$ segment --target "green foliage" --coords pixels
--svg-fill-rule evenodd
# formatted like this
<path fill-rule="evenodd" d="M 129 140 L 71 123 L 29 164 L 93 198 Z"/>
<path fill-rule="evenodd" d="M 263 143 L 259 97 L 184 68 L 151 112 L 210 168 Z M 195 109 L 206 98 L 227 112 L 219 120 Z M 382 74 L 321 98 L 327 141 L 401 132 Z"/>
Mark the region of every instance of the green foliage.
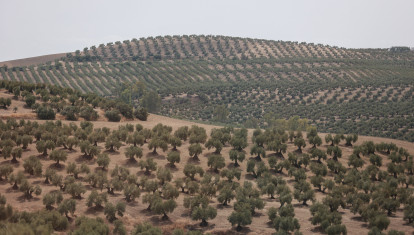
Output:
<path fill-rule="evenodd" d="M 294 143 L 294 145 L 298 147 L 298 152 L 300 153 L 302 152 L 302 148 L 306 147 L 306 143 L 304 139 L 302 138 L 295 138 Z"/>
<path fill-rule="evenodd" d="M 73 199 L 74 198 L 81 198 L 81 195 L 85 193 L 86 191 L 86 190 L 82 183 L 78 182 L 77 183 L 73 182 L 65 185 L 65 191 L 71 195 Z M 52 180 L 53 182 L 53 179 Z"/>
<path fill-rule="evenodd" d="M 67 153 L 61 150 L 54 150 L 50 153 L 49 157 L 51 160 L 56 161 L 56 166 L 60 167 L 60 161 L 61 161 L 65 162 L 67 158 Z"/>
<path fill-rule="evenodd" d="M 144 235 L 148 234 L 155 235 L 161 235 L 163 234 L 161 230 L 162 229 L 156 228 L 158 227 L 153 227 L 151 224 L 147 223 L 141 223 L 143 224 L 139 224 L 135 225 L 134 229 L 131 233 L 131 235 Z"/>
<path fill-rule="evenodd" d="M 145 173 L 147 174 L 151 174 L 151 171 L 155 171 L 157 168 L 157 163 L 151 158 L 149 158 L 145 160 L 141 160 L 138 162 L 138 166 L 142 169 L 145 169 Z"/>
<path fill-rule="evenodd" d="M 405 204 L 404 211 L 404 220 L 407 220 L 410 224 L 414 222 L 414 199 L 412 196 L 406 205 Z"/>
<path fill-rule="evenodd" d="M 59 205 L 57 211 L 61 214 L 65 214 L 66 217 L 69 217 L 69 213 L 73 216 L 76 209 L 76 201 L 73 199 L 64 199 Z"/>
<path fill-rule="evenodd" d="M 240 151 L 247 147 L 247 129 L 244 128 L 235 130 L 234 131 L 232 138 L 230 139 L 230 143 L 235 150 Z"/>
<path fill-rule="evenodd" d="M 216 106 L 213 113 L 214 117 L 214 120 L 221 122 L 225 122 L 229 114 L 229 112 L 225 105 L 218 105 L 220 106 Z"/>
<path fill-rule="evenodd" d="M 129 202 L 133 201 L 140 196 L 141 192 L 139 188 L 138 188 L 136 184 L 127 184 L 123 186 L 124 195 L 127 202 Z"/>
<path fill-rule="evenodd" d="M 119 149 L 120 148 L 122 144 L 119 138 L 113 133 L 106 138 L 105 143 L 105 148 L 112 152 Z"/>
<path fill-rule="evenodd" d="M 290 231 L 298 231 L 300 227 L 299 222 L 296 218 L 294 218 L 295 214 L 294 213 L 293 206 L 291 204 L 280 207 L 278 210 L 273 207 L 270 208 L 268 212 L 269 219 L 272 223 L 278 234 L 290 234 Z"/>
<path fill-rule="evenodd" d="M 42 120 L 54 120 L 56 115 L 55 111 L 53 109 L 46 106 L 39 106 L 36 110 L 37 117 Z"/>
<path fill-rule="evenodd" d="M 173 151 L 169 153 L 167 157 L 168 163 L 169 161 L 171 165 L 174 166 L 176 166 L 173 164 L 181 162 L 180 161 L 180 153 L 175 151 Z"/>
<path fill-rule="evenodd" d="M 142 97 L 141 102 L 142 106 L 148 110 L 148 112 L 152 113 L 156 113 L 160 110 L 161 106 L 161 98 L 155 91 L 151 91 L 149 92 L 148 92 Z"/>
<path fill-rule="evenodd" d="M 310 185 L 307 181 L 303 180 L 300 180 L 294 184 L 295 191 L 294 192 L 294 198 L 296 199 L 304 205 L 307 205 L 307 201 L 311 200 L 312 201 L 313 201 L 315 197 L 314 192 Z"/>
<path fill-rule="evenodd" d="M 42 173 L 42 165 L 39 159 L 35 156 L 30 156 L 29 158 L 25 159 L 23 165 L 25 172 L 29 173 L 31 175 L 40 176 Z M 0 177 L 2 176 L 1 172 L 3 172 L 0 168 Z"/>
<path fill-rule="evenodd" d="M 171 172 L 167 168 L 159 167 L 157 171 L 157 179 L 159 180 L 161 185 L 163 185 L 167 182 L 170 182 L 172 180 L 172 176 Z"/>
<path fill-rule="evenodd" d="M 172 213 L 177 206 L 177 204 L 174 199 L 163 200 L 161 197 L 156 197 L 152 200 L 151 205 L 151 211 L 152 211 L 157 214 L 161 214 L 163 215 L 162 219 L 164 220 L 168 219 L 168 217 L 167 213 Z"/>
<path fill-rule="evenodd" d="M 125 211 L 126 204 L 123 202 L 119 202 L 115 205 L 111 204 L 113 203 L 107 202 L 104 209 L 104 213 L 108 221 L 112 222 L 116 220 L 116 215 L 121 216 L 123 216 L 123 214 Z"/>
<path fill-rule="evenodd" d="M 196 174 L 200 174 L 199 175 L 201 178 L 204 174 L 204 170 L 199 166 L 197 166 L 193 164 L 186 164 L 184 168 L 183 172 L 185 175 L 186 176 L 193 180 L 195 179 Z"/>
<path fill-rule="evenodd" d="M 189 132 L 188 126 L 183 126 L 179 127 L 174 133 L 174 137 L 175 136 L 182 140 L 182 141 L 186 141 L 189 136 L 190 133 Z"/>
<path fill-rule="evenodd" d="M 216 172 L 219 172 L 217 171 L 225 166 L 225 158 L 220 155 L 212 154 L 214 155 L 210 155 L 208 159 L 207 165 Z"/>
<path fill-rule="evenodd" d="M 247 162 L 247 167 L 246 171 L 252 173 L 255 178 L 257 178 L 261 176 L 264 172 L 268 171 L 268 169 L 264 162 L 257 162 L 256 160 L 252 159 Z"/>
<path fill-rule="evenodd" d="M 198 155 L 202 153 L 203 148 L 202 147 L 199 143 L 194 143 L 189 146 L 189 151 L 190 157 L 191 155 L 194 159 L 198 159 Z"/>
<path fill-rule="evenodd" d="M 207 138 L 206 130 L 202 127 L 201 127 L 194 125 L 188 130 L 188 135 L 190 144 L 202 144 L 206 142 Z"/>
<path fill-rule="evenodd" d="M 142 121 L 146 121 L 149 115 L 146 108 L 139 108 L 134 111 L 134 117 Z"/>
<path fill-rule="evenodd" d="M 124 225 L 121 220 L 116 220 L 112 223 L 114 224 L 113 234 L 116 235 L 126 235 L 127 233 L 126 229 Z"/>
<path fill-rule="evenodd" d="M 50 192 L 44 195 L 43 198 L 43 204 L 45 205 L 46 209 L 50 210 L 53 209 L 53 205 L 56 204 L 58 204 L 57 205 L 61 203 L 63 199 L 63 196 L 61 192 L 59 191 L 53 191 L 55 192 Z"/>
<path fill-rule="evenodd" d="M 109 110 L 105 112 L 105 116 L 108 120 L 109 121 L 114 122 L 118 122 L 122 119 L 121 118 L 120 114 L 118 110 Z"/>
<path fill-rule="evenodd" d="M 27 95 L 25 98 L 25 102 L 28 108 L 30 108 L 36 103 L 36 99 L 35 96 L 34 96 L 31 94 Z"/>
<path fill-rule="evenodd" d="M 143 153 L 142 154 L 142 149 L 138 147 L 134 146 L 130 146 L 126 149 L 125 154 L 125 156 L 131 160 L 131 161 L 135 161 L 135 157 L 140 158 L 142 157 Z"/>
<path fill-rule="evenodd" d="M 230 160 L 235 161 L 234 165 L 237 167 L 239 166 L 239 162 L 243 162 L 245 158 L 245 154 L 242 152 L 241 152 L 233 149 L 229 151 L 229 154 Z"/>
<path fill-rule="evenodd" d="M 202 204 L 199 206 L 197 206 L 193 208 L 191 215 L 191 219 L 194 220 L 201 220 L 200 226 L 207 226 L 208 224 L 207 220 L 210 219 L 214 219 L 217 215 L 217 210 L 213 207 L 206 204 Z"/>
<path fill-rule="evenodd" d="M 101 218 L 89 218 L 84 216 L 80 216 L 82 217 L 78 217 L 75 221 L 75 224 L 76 228 L 69 234 L 74 235 L 82 235 L 86 234 L 97 235 L 108 235 L 109 233 L 109 229 L 108 227 Z"/>
<path fill-rule="evenodd" d="M 102 167 L 102 168 L 104 171 L 106 167 L 107 168 L 110 162 L 110 159 L 108 155 L 109 154 L 103 153 L 99 154 L 98 153 L 97 162 L 98 166 Z"/>
<path fill-rule="evenodd" d="M 237 225 L 236 230 L 239 231 L 242 229 L 242 226 L 248 225 L 252 223 L 252 215 L 250 210 L 250 206 L 246 204 L 242 204 L 242 205 L 235 206 L 234 210 L 230 215 L 228 218 L 229 222 L 233 225 L 231 226 Z"/>
<path fill-rule="evenodd" d="M 13 172 L 14 168 L 9 164 L 3 164 L 5 165 L 0 165 L 0 181 L 3 181 L 3 176 L 7 181 L 7 177 Z"/>
<path fill-rule="evenodd" d="M 89 207 L 92 207 L 93 205 L 98 208 L 101 207 L 103 203 L 107 202 L 107 195 L 108 194 L 104 193 L 99 194 L 94 188 L 90 194 L 87 199 L 86 205 Z"/>
<path fill-rule="evenodd" d="M 7 106 L 8 108 L 11 104 L 11 99 L 9 98 L 5 98 L 1 97 L 0 100 L 0 105 L 3 109 L 7 109 Z"/>
<path fill-rule="evenodd" d="M 30 183 L 25 179 L 23 179 L 20 184 L 19 190 L 24 193 L 24 196 L 29 199 L 33 197 L 32 194 L 39 195 L 41 194 L 42 190 L 39 185 L 33 185 Z"/>
<path fill-rule="evenodd" d="M 65 106 L 62 111 L 61 109 L 60 115 L 61 113 L 64 117 L 65 115 L 66 120 L 75 121 L 78 119 L 79 109 L 77 106 Z"/>
<path fill-rule="evenodd" d="M 315 225 L 320 225 L 323 231 L 324 231 L 329 234 L 347 234 L 347 231 L 345 226 L 341 224 L 342 218 L 341 214 L 338 212 L 329 210 L 329 207 L 325 205 L 318 202 L 313 204 L 310 208 L 310 209 L 312 216 L 311 223 Z"/>
<path fill-rule="evenodd" d="M 151 90 L 166 98 L 161 107 L 162 114 L 193 120 L 213 120 L 215 106 L 225 106 L 229 113 L 227 119 L 230 123 L 241 125 L 250 121 L 252 126 L 282 126 L 286 129 L 306 131 L 308 124 L 314 124 L 320 132 L 347 133 L 354 133 L 411 140 L 413 135 L 409 124 L 413 120 L 410 112 L 412 105 L 412 81 L 409 79 L 413 72 L 409 64 L 413 57 L 411 53 L 402 53 L 390 52 L 383 49 L 348 49 L 303 43 L 204 35 L 185 35 L 144 38 L 127 43 L 111 44 L 66 57 L 50 65 L 35 66 L 16 68 L 1 68 L 0 78 L 4 87 L 11 93 L 20 89 L 20 95 L 32 93 L 46 101 L 54 100 L 53 95 L 65 93 L 71 103 L 76 105 L 85 101 L 93 105 L 113 108 L 117 102 L 109 102 L 90 92 L 116 97 L 125 102 L 141 108 L 144 96 Z M 38 83 L 42 80 L 90 93 L 84 95 L 67 88 L 63 89 L 50 85 L 34 86 L 25 82 L 17 83 L 16 80 Z M 376 71 L 375 80 L 368 76 L 367 71 Z M 134 83 L 128 82 L 132 77 L 140 77 L 140 82 Z M 240 115 L 240 110 L 247 110 L 244 115 Z M 298 117 L 309 117 L 309 120 L 302 120 Z M 347 73 L 350 69 L 354 73 Z"/>
<path fill-rule="evenodd" d="M 227 206 L 229 202 L 235 198 L 235 194 L 234 187 L 235 184 L 231 183 L 225 183 L 223 187 L 222 185 L 219 191 L 219 194 L 217 198 L 218 202 L 222 203 L 225 206 Z"/>
<path fill-rule="evenodd" d="M 93 121 L 97 120 L 98 116 L 98 113 L 92 108 L 94 107 L 88 106 L 83 106 L 85 107 L 81 107 L 79 113 L 79 117 L 81 117 L 88 121 Z"/>

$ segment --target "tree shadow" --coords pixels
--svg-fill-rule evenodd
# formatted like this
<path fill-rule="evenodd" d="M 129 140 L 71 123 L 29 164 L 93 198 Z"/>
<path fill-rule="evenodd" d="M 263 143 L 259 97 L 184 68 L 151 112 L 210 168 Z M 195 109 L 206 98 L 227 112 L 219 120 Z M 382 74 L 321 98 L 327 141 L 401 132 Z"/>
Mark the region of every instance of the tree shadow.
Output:
<path fill-rule="evenodd" d="M 240 163 L 239 166 L 236 166 L 234 162 L 229 162 L 231 163 L 227 164 L 227 168 L 231 169 L 232 168 L 240 168 Z"/>
<path fill-rule="evenodd" d="M 60 163 L 58 164 L 60 165 L 56 165 L 56 163 L 51 163 L 53 164 L 50 164 L 48 168 L 53 169 L 59 171 L 61 171 L 65 169 L 66 168 L 64 164 Z"/>
<path fill-rule="evenodd" d="M 39 158 L 41 160 L 49 160 L 48 157 L 48 155 L 39 154 L 38 156 L 37 154 L 37 158 Z"/>
<path fill-rule="evenodd" d="M 88 208 L 85 213 L 86 214 L 96 214 L 101 212 L 105 209 L 104 208 L 103 206 L 95 207 L 97 206 L 91 206 L 93 207 L 88 207 Z"/>
<path fill-rule="evenodd" d="M 65 148 L 66 152 L 70 153 L 74 153 L 79 152 L 75 149 L 73 147 L 70 151 L 70 149 L 66 149 Z"/>
<path fill-rule="evenodd" d="M 91 157 L 83 155 L 79 155 L 75 160 L 76 163 L 84 163 L 89 165 L 93 165 L 97 162 L 96 161 L 94 157 Z"/>
<path fill-rule="evenodd" d="M 5 165 L 10 164 L 10 161 L 9 160 L 5 160 L 5 161 L 0 162 L 0 165 Z"/>
<path fill-rule="evenodd" d="M 220 203 L 216 205 L 216 208 L 219 209 L 223 209 L 232 208 L 232 206 L 228 205 L 230 204 L 224 205 L 221 203 Z"/>
<path fill-rule="evenodd" d="M 171 218 L 165 219 L 164 220 L 162 215 L 153 215 L 155 216 L 151 216 L 149 220 L 155 225 L 169 225 L 173 224 L 173 220 L 172 222 Z"/>
<path fill-rule="evenodd" d="M 150 210 L 147 209 L 149 208 L 146 208 L 139 211 L 141 212 L 139 213 L 143 214 L 148 217 L 151 215 L 152 215 L 152 211 Z"/>
<path fill-rule="evenodd" d="M 211 230 L 216 228 L 216 225 L 214 223 L 210 222 L 209 222 L 207 226 L 200 226 L 200 222 L 193 224 L 189 224 L 185 225 L 185 229 L 189 230 L 190 231 L 199 231 L 203 232 L 207 230 Z M 221 233 L 220 231 L 216 231 L 213 233 L 217 235 L 220 234 L 224 234 L 222 235 L 229 234 L 234 234 L 231 232 L 232 233 L 227 233 L 227 230 L 226 233 Z"/>
<path fill-rule="evenodd" d="M 250 174 L 245 174 L 245 179 L 250 180 L 256 180 L 256 179 L 253 175 L 249 173 Z"/>
<path fill-rule="evenodd" d="M 171 163 L 167 163 L 166 162 L 165 167 L 171 170 L 172 171 L 178 171 L 178 169 L 176 165 Z"/>
<path fill-rule="evenodd" d="M 301 150 L 297 149 L 293 151 L 295 153 L 300 155 L 304 152 Z"/>
<path fill-rule="evenodd" d="M 292 202 L 293 207 L 298 208 L 308 208 L 309 206 L 310 205 L 305 205 L 301 202 L 299 203 L 293 204 Z"/>
<path fill-rule="evenodd" d="M 128 158 L 130 159 L 127 159 L 123 165 L 127 167 L 138 167 L 138 161 L 134 158 L 135 159 Z"/>
<path fill-rule="evenodd" d="M 119 151 L 115 150 L 106 150 L 104 151 L 103 152 L 103 153 L 107 153 L 109 155 L 116 155 L 120 154 Z"/>
<path fill-rule="evenodd" d="M 324 232 L 324 230 L 319 226 L 315 226 L 317 227 L 313 227 L 313 228 L 309 230 L 316 234 L 323 234 Z"/>
<path fill-rule="evenodd" d="M 36 196 L 32 196 L 31 198 L 27 198 L 24 194 L 20 196 L 19 195 L 16 199 L 18 200 L 16 201 L 23 202 L 27 201 L 32 202 L 36 202 L 40 200 L 40 198 Z"/>
<path fill-rule="evenodd" d="M 191 157 L 187 160 L 187 163 L 196 164 L 200 164 L 200 161 L 198 157 L 197 158 Z"/>
<path fill-rule="evenodd" d="M 259 217 L 263 216 L 263 213 L 259 212 L 256 211 L 252 216 L 253 217 Z"/>
<path fill-rule="evenodd" d="M 183 217 L 191 216 L 191 213 L 189 211 L 185 210 L 184 210 L 183 214 L 182 212 L 180 216 Z"/>
<path fill-rule="evenodd" d="M 210 168 L 207 170 L 205 171 L 213 175 L 217 175 L 221 172 L 218 170 L 216 170 L 212 168 Z"/>
<path fill-rule="evenodd" d="M 280 175 L 286 177 L 288 177 L 288 174 L 284 173 L 283 171 L 279 172 L 274 169 L 270 169 L 269 171 L 273 174 L 276 175 Z"/>
<path fill-rule="evenodd" d="M 147 173 L 144 168 L 143 170 L 139 170 L 136 174 L 138 176 L 145 176 L 149 179 L 152 179 L 156 177 L 154 173 L 153 175 L 151 170 L 150 173 Z"/>
<path fill-rule="evenodd" d="M 20 161 L 5 160 L 7 161 L 3 161 L 1 164 L 1 165 L 5 165 L 7 164 L 12 165 L 12 166 L 17 168 L 18 167 L 20 166 Z"/>
<path fill-rule="evenodd" d="M 136 200 L 130 201 L 131 202 L 126 202 L 127 205 L 131 207 L 135 207 L 139 205 L 138 200 L 137 202 L 137 197 Z M 125 201 L 126 201 L 124 197 L 123 199 Z"/>
<path fill-rule="evenodd" d="M 242 227 L 238 232 L 236 228 L 236 227 L 230 229 L 226 231 L 223 231 L 223 233 L 220 233 L 224 235 L 225 234 L 248 234 L 252 232 L 252 230 L 248 227 L 242 226 Z"/>
<path fill-rule="evenodd" d="M 162 160 L 163 160 L 167 158 L 163 155 L 161 155 L 157 153 L 150 152 L 145 155 L 147 159 L 148 158 L 151 157 L 155 159 Z"/>
<path fill-rule="evenodd" d="M 355 221 L 364 222 L 365 222 L 361 216 L 352 216 L 350 219 Z"/>
<path fill-rule="evenodd" d="M 94 171 L 95 173 L 100 172 L 108 172 L 108 169 L 102 169 L 102 167 L 98 166 L 94 168 Z"/>
<path fill-rule="evenodd" d="M 249 157 L 248 160 L 254 160 L 258 162 L 264 160 L 259 156 L 260 157 L 256 156 L 252 156 L 254 157 Z"/>
<path fill-rule="evenodd" d="M 267 227 L 270 228 L 275 228 L 273 226 L 273 222 L 271 221 L 267 221 L 269 222 L 266 222 Z"/>
<path fill-rule="evenodd" d="M 275 198 L 271 199 L 273 198 L 269 197 L 269 196 L 262 200 L 264 200 L 268 202 L 276 202 L 277 200 L 276 201 L 276 196 L 274 195 Z"/>
<path fill-rule="evenodd" d="M 287 183 L 292 184 L 296 181 L 293 179 L 289 179 L 288 178 Z"/>

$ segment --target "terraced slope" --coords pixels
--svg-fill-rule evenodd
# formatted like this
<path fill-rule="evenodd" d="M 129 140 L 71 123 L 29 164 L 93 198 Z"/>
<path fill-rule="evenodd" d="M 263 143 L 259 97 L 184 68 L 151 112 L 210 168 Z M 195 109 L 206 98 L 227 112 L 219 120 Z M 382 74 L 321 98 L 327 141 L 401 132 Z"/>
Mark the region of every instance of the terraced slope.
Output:
<path fill-rule="evenodd" d="M 86 92 L 94 92 L 107 96 L 113 95 L 116 86 L 123 82 L 143 82 L 151 89 L 157 90 L 164 99 L 161 113 L 170 116 L 194 120 L 213 120 L 216 106 L 223 105 L 229 112 L 229 117 L 221 122 L 240 124 L 251 127 L 268 125 L 273 118 L 288 118 L 294 115 L 308 118 L 323 132 L 356 132 L 360 134 L 395 138 L 414 141 L 414 109 L 413 105 L 414 83 L 414 52 L 399 53 L 391 52 L 385 49 L 348 49 L 315 44 L 264 40 L 218 36 L 200 36 L 190 35 L 141 38 L 91 47 L 68 55 L 64 58 L 44 64 L 0 69 L 0 79 L 50 83 L 73 88 Z"/>

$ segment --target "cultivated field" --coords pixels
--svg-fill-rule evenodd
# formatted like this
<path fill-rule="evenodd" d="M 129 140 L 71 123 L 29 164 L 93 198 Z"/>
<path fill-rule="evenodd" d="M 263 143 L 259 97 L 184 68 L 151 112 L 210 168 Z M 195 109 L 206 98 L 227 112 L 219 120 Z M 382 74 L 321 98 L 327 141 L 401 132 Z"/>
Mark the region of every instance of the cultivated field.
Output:
<path fill-rule="evenodd" d="M 23 81 L 33 83 L 44 83 L 73 88 L 83 92 L 92 92 L 106 96 L 119 96 L 122 92 L 119 85 L 123 83 L 141 83 L 151 90 L 156 90 L 164 100 L 160 114 L 181 119 L 211 121 L 214 117 L 214 109 L 223 104 L 230 113 L 224 123 L 248 127 L 265 126 L 269 121 L 266 115 L 287 119 L 295 115 L 309 119 L 320 131 L 338 133 L 358 133 L 362 135 L 377 136 L 410 141 L 414 142 L 414 119 L 413 53 L 409 52 L 391 52 L 386 49 L 349 49 L 318 44 L 278 41 L 220 36 L 187 35 L 179 36 L 152 37 L 129 40 L 92 46 L 59 58 L 44 57 L 26 59 L 25 63 L 5 62 L 8 67 L 0 67 L 0 79 L 14 81 Z M 44 58 L 51 58 L 47 63 Z"/>
<path fill-rule="evenodd" d="M 267 213 L 270 207 L 280 208 L 279 196 L 275 193 L 275 199 L 271 199 L 265 192 L 258 197 L 266 203 L 263 209 L 257 209 L 250 225 L 243 226 L 241 231 L 237 232 L 227 219 L 234 210 L 233 205 L 238 200 L 234 199 L 226 206 L 218 202 L 216 197 L 219 191 L 210 198 L 208 204 L 217 209 L 217 215 L 214 219 L 208 220 L 208 226 L 204 227 L 199 226 L 200 221 L 193 221 L 190 217 L 190 210 L 184 207 L 184 198 L 196 195 L 202 194 L 202 190 L 191 193 L 180 193 L 176 200 L 177 206 L 173 212 L 168 214 L 169 220 L 163 220 L 162 216 L 147 210 L 148 204 L 142 202 L 144 195 L 153 193 L 141 185 L 141 196 L 128 203 L 122 190 L 108 195 L 108 201 L 113 203 L 126 202 L 126 207 L 125 216 L 119 217 L 129 232 L 138 223 L 147 221 L 161 228 L 167 235 L 175 228 L 194 229 L 215 234 L 270 234 L 276 232 L 268 218 Z M 23 163 L 32 155 L 36 156 L 41 161 L 43 173 L 49 168 L 56 170 L 58 175 L 66 176 L 71 174 L 66 172 L 68 165 L 73 162 L 78 166 L 85 164 L 89 167 L 92 173 L 104 172 L 110 181 L 110 173 L 116 165 L 124 167 L 129 170 L 130 174 L 138 177 L 138 181 L 146 176 L 150 180 L 157 180 L 157 170 L 147 174 L 138 166 L 138 162 L 129 160 L 125 155 L 127 148 L 132 145 L 122 141 L 122 146 L 114 151 L 110 151 L 105 146 L 105 142 L 98 142 L 98 151 L 109 154 L 110 162 L 105 172 L 98 166 L 96 158 L 85 158 L 79 147 L 75 147 L 72 152 L 62 147 L 57 147 L 68 154 L 66 161 L 62 162 L 60 167 L 56 167 L 56 162 L 38 152 L 35 140 L 23 153 L 16 164 L 9 159 L 1 160 L 0 165 L 11 164 L 13 168 L 13 172 L 24 171 Z M 234 147 L 228 142 L 224 145 L 220 154 L 225 160 L 225 166 L 217 171 L 212 170 L 208 165 L 208 159 L 213 155 L 214 149 L 208 149 L 203 146 L 203 150 L 196 161 L 191 157 L 189 151 L 190 144 L 188 140 L 183 142 L 176 150 L 180 153 L 181 161 L 173 168 L 167 160 L 168 154 L 173 151 L 170 144 L 165 152 L 157 148 L 157 154 L 153 154 L 149 146 L 151 138 L 142 147 L 142 160 L 153 159 L 156 163 L 158 168 L 162 167 L 171 171 L 173 177 L 172 182 L 179 178 L 187 178 L 183 172 L 185 165 L 190 163 L 202 167 L 206 173 L 218 178 L 222 181 L 227 181 L 219 173 L 226 169 L 231 169 L 235 168 L 233 161 L 229 157 L 229 152 Z M 14 209 L 21 211 L 30 211 L 45 210 L 42 200 L 43 196 L 49 192 L 60 190 L 58 186 L 44 183 L 45 178 L 41 176 L 32 176 L 25 174 L 31 184 L 41 186 L 42 193 L 30 199 L 26 199 L 21 191 L 12 189 L 12 185 L 5 180 L 0 181 L 0 193 L 6 197 L 7 203 L 12 205 Z M 121 126 L 139 124 L 148 129 L 152 129 L 159 123 L 172 127 L 172 134 L 180 127 L 196 125 L 205 129 L 209 140 L 212 129 L 222 127 L 189 122 L 151 114 L 146 121 L 132 121 L 124 120 L 118 123 L 108 122 L 102 116 L 96 121 L 92 122 L 94 129 L 107 127 L 112 131 L 119 130 Z M 373 137 L 359 136 L 357 142 L 353 143 L 354 147 L 346 146 L 343 139 L 337 146 L 342 150 L 342 156 L 338 160 L 345 169 L 344 175 L 350 172 L 352 167 L 347 164 L 356 146 L 360 146 L 369 141 L 378 144 L 382 142 L 395 144 L 406 149 L 412 157 L 414 153 L 414 144 L 403 141 Z M 70 221 L 69 229 L 75 229 L 73 219 L 82 215 L 105 218 L 103 208 L 88 207 L 85 202 L 94 188 L 86 175 L 81 173 L 76 181 L 84 185 L 86 192 L 82 194 L 81 199 L 76 199 L 76 210 Z M 302 234 L 310 234 L 321 233 L 321 229 L 316 225 L 312 225 L 310 207 L 314 202 L 308 202 L 308 206 L 304 206 L 300 201 L 293 198 L 294 216 L 299 222 Z M 347 203 L 345 207 L 337 209 L 342 217 L 342 224 L 346 226 L 348 234 L 366 234 L 369 230 L 368 223 L 363 221 L 359 214 L 353 214 L 350 210 L 351 205 Z M 247 138 L 248 146 L 242 150 L 246 155 L 246 159 L 240 163 L 241 175 L 240 179 L 233 179 L 242 185 L 246 181 L 252 182 L 256 189 L 262 176 L 255 178 L 251 172 L 247 172 L 247 162 L 251 159 L 258 164 L 254 154 L 250 154 L 251 150 L 256 143 L 252 141 L 254 130 L 249 128 Z M 0 118 L 6 120 L 11 117 L 19 119 L 36 119 L 36 115 L 26 108 L 22 100 L 12 100 L 9 110 L 1 110 Z M 403 213 L 404 205 L 402 204 L 387 218 L 391 221 L 387 230 L 393 230 L 403 231 L 407 234 L 412 233 L 414 227 L 403 220 Z M 307 154 L 311 155 L 312 147 L 304 132 L 303 137 L 307 144 L 302 150 L 304 154 L 296 152 L 298 148 L 290 140 L 286 141 L 287 147 L 282 159 L 279 155 L 277 161 L 281 162 L 288 158 L 289 153 L 293 153 L 301 158 Z M 268 170 L 270 176 L 284 179 L 293 194 L 296 177 L 285 169 L 278 173 L 275 168 Z M 335 187 L 353 186 L 343 180 L 335 184 L 334 188 L 322 193 L 312 186 L 316 200 L 320 201 L 335 191 Z M 382 164 L 378 169 L 387 172 L 387 165 L 391 162 L 388 154 L 382 151 L 374 151 L 382 160 Z M 310 165 L 299 165 L 299 169 L 291 165 L 289 169 L 304 170 L 308 183 L 314 174 L 310 169 Z M 363 167 L 358 169 L 361 173 L 371 165 L 369 156 L 360 156 L 365 163 Z M 275 152 L 268 150 L 262 161 L 268 169 L 270 156 L 275 156 Z M 330 169 L 323 180 L 336 179 L 337 174 Z M 386 185 L 387 180 L 383 179 L 370 182 L 374 185 Z M 61 120 L 63 125 L 75 124 L 79 127 L 80 121 L 69 121 Z M 326 152 L 331 145 L 324 142 L 318 148 Z M 381 188 L 371 188 L 368 193 L 372 196 Z M 194 182 L 200 183 L 204 177 L 195 176 Z M 404 169 L 398 176 L 410 176 Z M 12 95 L 2 92 L 0 97 L 7 98 Z M 389 180 L 395 179 L 391 173 L 386 173 Z M 362 192 L 366 189 L 355 186 L 356 191 Z M 72 198 L 67 192 L 63 192 L 64 198 Z M 350 195 L 345 193 L 341 195 L 344 201 Z M 325 134 L 319 133 L 320 139 L 325 140 Z M 405 188 L 405 184 L 398 184 L 397 188 Z M 217 183 L 210 182 L 212 187 L 218 187 Z M 18 108 L 15 114 L 12 110 L 13 106 Z M 105 187 L 102 191 L 98 186 L 98 192 L 106 192 Z M 316 160 L 312 159 L 310 164 L 316 164 Z M 414 189 L 412 183 L 407 190 Z M 327 160 L 322 160 L 323 164 L 327 164 Z M 156 190 L 162 190 L 160 184 Z M 112 224 L 104 220 L 112 228 Z M 57 119 L 63 119 L 58 114 Z M 37 121 L 42 124 L 46 121 Z M 328 155 L 328 159 L 333 158 Z"/>

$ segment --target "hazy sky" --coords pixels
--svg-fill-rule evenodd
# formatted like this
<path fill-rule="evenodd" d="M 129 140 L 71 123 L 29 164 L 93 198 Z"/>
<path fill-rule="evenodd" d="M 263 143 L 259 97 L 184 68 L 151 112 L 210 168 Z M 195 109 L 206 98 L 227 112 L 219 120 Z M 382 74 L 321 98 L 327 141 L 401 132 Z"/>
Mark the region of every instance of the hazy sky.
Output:
<path fill-rule="evenodd" d="M 160 35 L 207 34 L 257 38 L 277 40 L 301 41 L 326 44 L 343 47 L 360 48 L 383 48 L 397 45 L 414 46 L 414 0 L 269 0 L 202 0 L 169 0 L 161 1 L 153 0 L 139 1 L 119 0 L 115 1 L 97 0 L 0 0 L 0 61 L 57 53 L 68 52 L 104 43 L 128 39 Z"/>

